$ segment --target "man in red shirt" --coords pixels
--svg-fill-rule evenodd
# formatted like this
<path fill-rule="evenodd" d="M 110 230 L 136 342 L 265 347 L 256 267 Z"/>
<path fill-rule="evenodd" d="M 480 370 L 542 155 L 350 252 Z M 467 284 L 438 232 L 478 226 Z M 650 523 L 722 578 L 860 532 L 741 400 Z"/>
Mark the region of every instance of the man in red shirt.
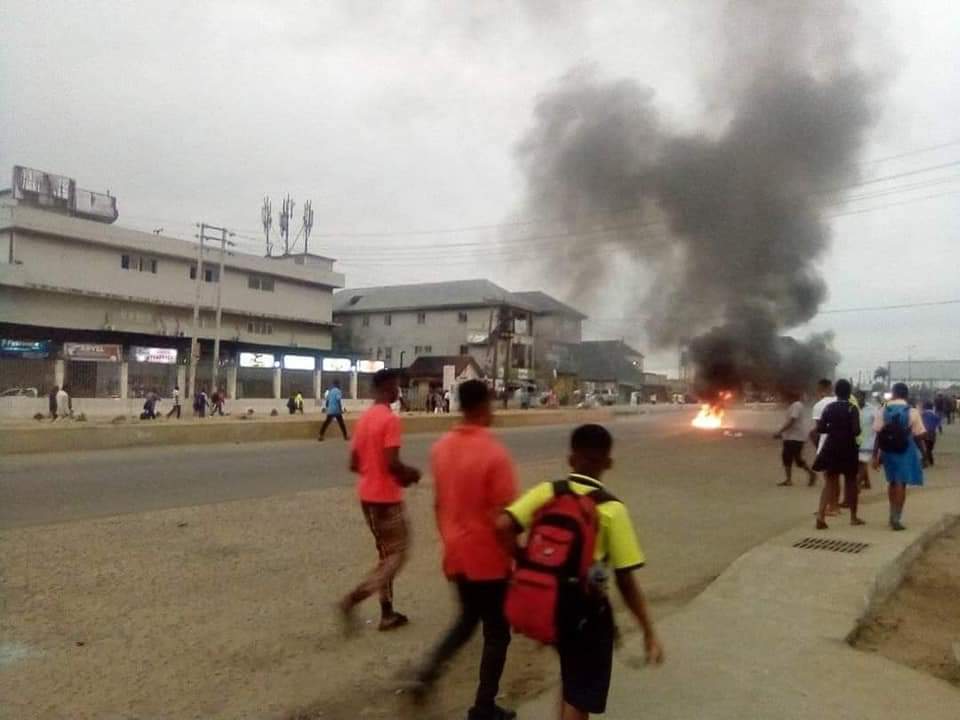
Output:
<path fill-rule="evenodd" d="M 379 593 L 381 608 L 380 631 L 391 630 L 406 624 L 409 619 L 393 609 L 393 581 L 406 559 L 409 533 L 403 503 L 404 488 L 419 481 L 421 472 L 400 462 L 401 422 L 389 407 L 396 401 L 399 391 L 397 373 L 391 370 L 382 370 L 374 374 L 373 381 L 375 404 L 359 418 L 353 435 L 350 470 L 359 474 L 358 493 L 364 515 L 375 540 L 379 556 L 379 563 L 356 588 L 340 601 L 339 608 L 348 626 L 355 606 L 374 593 Z"/>
<path fill-rule="evenodd" d="M 496 518 L 517 495 L 517 482 L 514 468 L 507 451 L 487 428 L 493 422 L 489 388 L 481 381 L 469 381 L 460 385 L 458 393 L 464 421 L 440 439 L 432 449 L 431 464 L 435 487 L 435 512 L 443 546 L 443 570 L 448 579 L 455 583 L 460 603 L 460 615 L 443 639 L 432 652 L 418 673 L 418 695 L 423 696 L 438 678 L 444 666 L 472 636 L 479 623 L 483 624 L 484 644 L 475 703 L 468 715 L 468 720 L 509 720 L 517 714 L 497 706 L 495 702 L 510 640 L 510 630 L 503 613 L 504 600 L 512 564 L 511 554 L 498 540 L 495 524 Z"/>

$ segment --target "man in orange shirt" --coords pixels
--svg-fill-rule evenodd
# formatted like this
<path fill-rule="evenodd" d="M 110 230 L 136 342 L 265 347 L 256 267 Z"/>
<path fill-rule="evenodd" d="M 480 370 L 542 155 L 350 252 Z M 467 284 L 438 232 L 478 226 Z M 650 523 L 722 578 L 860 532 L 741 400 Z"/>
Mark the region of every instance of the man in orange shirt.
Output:
<path fill-rule="evenodd" d="M 443 547 L 443 570 L 448 579 L 455 583 L 460 603 L 460 616 L 419 670 L 417 693 L 422 697 L 438 678 L 444 666 L 469 640 L 482 621 L 484 644 L 475 703 L 468 715 L 468 720 L 511 720 L 517 713 L 498 707 L 495 702 L 510 640 L 510 630 L 503 613 L 504 600 L 512 564 L 511 554 L 498 540 L 495 523 L 497 517 L 518 494 L 514 467 L 507 451 L 487 428 L 492 423 L 492 408 L 489 388 L 482 382 L 474 380 L 460 384 L 458 394 L 464 421 L 440 439 L 432 449 L 431 464 L 435 487 L 435 511 Z"/>
<path fill-rule="evenodd" d="M 391 370 L 382 370 L 374 374 L 373 381 L 375 404 L 360 417 L 354 430 L 351 455 L 350 470 L 359 474 L 358 493 L 364 515 L 375 540 L 379 556 L 379 563 L 356 588 L 340 601 L 339 608 L 348 626 L 352 611 L 356 605 L 375 593 L 380 595 L 381 612 L 380 631 L 388 631 L 406 624 L 409 619 L 393 609 L 393 581 L 406 559 L 409 533 L 403 503 L 404 488 L 419 481 L 421 472 L 400 462 L 401 422 L 389 407 L 396 401 L 399 391 L 397 373 Z"/>

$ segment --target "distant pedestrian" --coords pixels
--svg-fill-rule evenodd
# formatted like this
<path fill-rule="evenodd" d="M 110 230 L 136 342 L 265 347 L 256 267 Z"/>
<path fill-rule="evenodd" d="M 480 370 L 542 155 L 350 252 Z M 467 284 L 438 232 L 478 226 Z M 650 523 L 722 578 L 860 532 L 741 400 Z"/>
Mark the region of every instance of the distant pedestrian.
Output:
<path fill-rule="evenodd" d="M 420 480 L 420 471 L 400 461 L 401 433 L 401 420 L 389 410 L 399 391 L 397 371 L 383 369 L 373 375 L 374 405 L 361 416 L 354 430 L 350 467 L 351 471 L 359 474 L 358 493 L 365 518 L 375 540 L 380 562 L 360 584 L 340 601 L 339 609 L 346 624 L 350 624 L 354 607 L 373 594 L 379 594 L 381 610 L 380 631 L 389 631 L 406 624 L 408 620 L 406 616 L 396 611 L 393 604 L 393 581 L 406 560 L 409 534 L 404 503 L 404 489 Z"/>
<path fill-rule="evenodd" d="M 206 390 L 202 389 L 197 394 L 195 391 L 194 404 L 194 411 L 197 416 L 201 418 L 206 417 L 206 413 L 209 400 Z"/>
<path fill-rule="evenodd" d="M 141 420 L 152 420 L 157 418 L 156 406 L 157 404 L 157 396 L 153 391 L 147 393 L 140 417 Z"/>
<path fill-rule="evenodd" d="M 217 415 L 224 416 L 224 410 L 225 396 L 223 392 L 220 388 L 216 388 L 211 397 L 211 417 Z"/>
<path fill-rule="evenodd" d="M 48 396 L 48 407 L 51 419 L 55 421 L 58 415 L 57 410 L 57 397 L 60 387 L 54 384 Z"/>
<path fill-rule="evenodd" d="M 323 441 L 327 429 L 332 422 L 336 420 L 345 440 L 349 439 L 346 426 L 343 417 L 343 404 L 342 393 L 339 380 L 334 380 L 331 387 L 325 394 L 324 408 L 326 417 L 321 427 L 318 440 Z"/>
<path fill-rule="evenodd" d="M 814 486 L 817 476 L 803 458 L 803 449 L 807 436 L 804 419 L 805 409 L 799 393 L 791 392 L 786 395 L 789 403 L 784 424 L 773 437 L 782 440 L 782 450 L 781 457 L 785 478 L 778 486 L 792 486 L 792 469 L 794 465 L 808 473 L 808 486 Z"/>
<path fill-rule="evenodd" d="M 816 524 L 816 529 L 828 529 L 825 518 L 829 504 L 839 493 L 839 479 L 843 476 L 845 489 L 845 503 L 849 507 L 852 526 L 865 524 L 858 516 L 858 454 L 857 438 L 860 434 L 860 417 L 858 408 L 850 402 L 852 388 L 849 381 L 842 379 L 835 384 L 836 400 L 824 409 L 818 422 L 817 431 L 823 439 L 822 447 L 818 453 L 813 469 L 824 473 L 825 481 L 820 501 Z"/>
<path fill-rule="evenodd" d="M 933 466 L 935 463 L 933 453 L 937 438 L 937 434 L 943 432 L 943 426 L 941 414 L 935 412 L 934 407 L 932 402 L 928 401 L 924 403 L 924 409 L 921 416 L 925 428 L 926 434 L 924 441 L 924 466 Z"/>
<path fill-rule="evenodd" d="M 169 412 L 168 412 L 166 417 L 169 418 L 176 413 L 177 420 L 181 418 L 181 397 L 179 385 L 175 385 L 173 391 L 173 406 Z"/>
<path fill-rule="evenodd" d="M 874 427 L 877 433 L 872 465 L 877 470 L 882 462 L 888 485 L 888 496 L 890 508 L 889 524 L 892 530 L 899 531 L 906 529 L 902 524 L 902 514 L 905 503 L 907 486 L 923 486 L 922 457 L 926 430 L 919 412 L 908 404 L 909 388 L 905 383 L 896 383 L 892 388 L 892 398 L 875 420 Z"/>
<path fill-rule="evenodd" d="M 296 412 L 297 408 L 296 393 L 291 393 L 286 405 L 288 409 L 289 414 L 293 416 Z"/>
<path fill-rule="evenodd" d="M 863 390 L 859 390 L 856 395 L 860 411 L 861 434 L 859 438 L 858 455 L 858 483 L 861 489 L 871 489 L 869 466 L 872 458 L 876 437 L 876 433 L 873 427 L 878 410 L 876 406 Z"/>
<path fill-rule="evenodd" d="M 812 408 L 811 415 L 812 425 L 809 437 L 815 448 L 815 460 L 826 439 L 818 430 L 818 423 L 823 412 L 836 398 L 833 394 L 833 382 L 825 377 L 817 382 L 817 399 Z M 832 499 L 827 514 L 836 514 L 839 497 Z"/>
<path fill-rule="evenodd" d="M 475 701 L 467 716 L 468 720 L 511 720 L 517 713 L 500 707 L 495 703 L 510 641 L 510 630 L 503 609 L 512 563 L 512 556 L 497 537 L 496 518 L 516 497 L 518 488 L 515 470 L 507 450 L 488 429 L 493 418 L 490 391 L 483 381 L 471 380 L 459 385 L 458 394 L 463 421 L 436 443 L 431 451 L 431 465 L 435 491 L 435 513 L 443 548 L 443 571 L 449 581 L 455 584 L 460 609 L 458 618 L 418 671 L 418 693 L 426 693 L 441 675 L 445 666 L 471 638 L 479 625 L 483 624 L 483 647 Z"/>
<path fill-rule="evenodd" d="M 66 385 L 60 387 L 56 395 L 56 414 L 59 419 L 70 417 L 72 416 L 72 401 L 68 392 Z"/>
<path fill-rule="evenodd" d="M 302 393 L 299 391 L 297 391 L 295 397 L 296 406 L 297 412 L 302 415 L 304 414 L 304 399 Z"/>

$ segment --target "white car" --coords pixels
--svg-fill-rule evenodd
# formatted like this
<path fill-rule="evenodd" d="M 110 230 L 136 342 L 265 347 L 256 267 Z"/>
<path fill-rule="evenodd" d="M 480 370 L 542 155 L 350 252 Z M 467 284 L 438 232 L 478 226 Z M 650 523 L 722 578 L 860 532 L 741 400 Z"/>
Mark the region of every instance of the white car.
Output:
<path fill-rule="evenodd" d="M 38 389 L 34 387 L 26 388 L 28 387 L 12 387 L 0 392 L 0 397 L 26 397 L 35 398 L 39 396 Z"/>

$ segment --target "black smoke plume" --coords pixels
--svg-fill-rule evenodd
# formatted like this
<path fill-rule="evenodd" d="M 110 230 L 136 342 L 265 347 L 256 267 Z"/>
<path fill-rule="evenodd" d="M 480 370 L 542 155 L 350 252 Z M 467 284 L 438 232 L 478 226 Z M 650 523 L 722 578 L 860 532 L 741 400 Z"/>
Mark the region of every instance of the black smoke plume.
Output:
<path fill-rule="evenodd" d="M 570 278 L 569 293 L 590 305 L 589 291 L 603 281 L 612 266 L 628 258 L 645 266 L 653 280 L 647 291 L 627 301 L 626 312 L 645 315 L 648 340 L 658 347 L 688 346 L 701 393 L 750 385 L 772 389 L 801 388 L 832 372 L 838 359 L 826 334 L 797 342 L 782 333 L 813 318 L 827 293 L 816 264 L 829 244 L 828 209 L 858 176 L 857 161 L 865 135 L 872 122 L 875 81 L 849 58 L 853 15 L 842 2 L 757 3 L 731 3 L 723 16 L 730 51 L 704 92 L 711 108 L 704 132 L 685 133 L 670 126 L 653 105 L 653 92 L 633 79 L 608 81 L 590 67 L 573 70 L 536 103 L 533 126 L 516 148 L 527 179 L 527 214 L 557 219 L 580 238 L 577 247 L 555 242 L 543 255 L 552 276 Z"/>

